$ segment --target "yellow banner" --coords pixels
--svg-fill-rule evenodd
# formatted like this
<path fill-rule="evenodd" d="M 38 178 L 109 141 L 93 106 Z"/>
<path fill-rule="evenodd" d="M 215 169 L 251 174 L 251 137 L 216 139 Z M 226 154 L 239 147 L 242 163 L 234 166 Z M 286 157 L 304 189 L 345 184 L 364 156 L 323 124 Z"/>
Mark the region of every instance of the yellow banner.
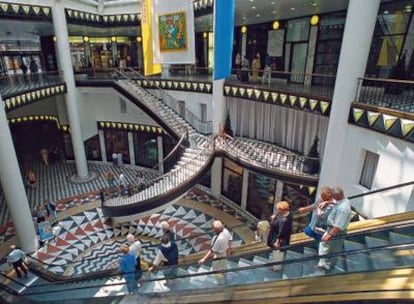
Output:
<path fill-rule="evenodd" d="M 153 64 L 153 59 L 154 55 L 153 50 L 152 24 L 152 0 L 145 0 L 141 2 L 141 18 L 142 40 L 143 57 L 144 65 L 144 75 L 146 76 L 156 74 L 161 74 L 161 64 Z"/>

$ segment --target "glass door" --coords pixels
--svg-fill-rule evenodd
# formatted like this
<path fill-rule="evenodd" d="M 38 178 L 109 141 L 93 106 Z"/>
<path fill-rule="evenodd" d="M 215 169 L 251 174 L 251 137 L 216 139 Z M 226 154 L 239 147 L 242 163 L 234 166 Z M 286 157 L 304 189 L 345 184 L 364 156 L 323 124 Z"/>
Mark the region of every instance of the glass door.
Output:
<path fill-rule="evenodd" d="M 303 83 L 304 81 L 304 76 L 306 64 L 307 52 L 308 43 L 306 42 L 303 42 L 299 43 L 292 43 L 291 69 L 292 74 L 291 75 L 291 82 L 298 83 Z"/>

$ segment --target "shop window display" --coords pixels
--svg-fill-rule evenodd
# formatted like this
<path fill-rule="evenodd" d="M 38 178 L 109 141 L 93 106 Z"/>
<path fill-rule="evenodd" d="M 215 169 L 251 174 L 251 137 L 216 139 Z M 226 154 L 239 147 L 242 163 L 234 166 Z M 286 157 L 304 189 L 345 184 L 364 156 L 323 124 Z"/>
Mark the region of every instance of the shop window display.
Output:
<path fill-rule="evenodd" d="M 238 205 L 242 205 L 241 204 L 242 182 L 243 168 L 241 167 L 231 160 L 225 159 L 224 162 L 223 174 L 222 189 L 222 194 Z"/>
<path fill-rule="evenodd" d="M 276 185 L 276 180 L 272 178 L 263 175 L 252 173 L 250 173 L 249 176 L 248 192 L 247 205 L 247 210 L 252 214 L 259 219 L 268 219 L 273 214 L 274 200 L 274 196 Z"/>

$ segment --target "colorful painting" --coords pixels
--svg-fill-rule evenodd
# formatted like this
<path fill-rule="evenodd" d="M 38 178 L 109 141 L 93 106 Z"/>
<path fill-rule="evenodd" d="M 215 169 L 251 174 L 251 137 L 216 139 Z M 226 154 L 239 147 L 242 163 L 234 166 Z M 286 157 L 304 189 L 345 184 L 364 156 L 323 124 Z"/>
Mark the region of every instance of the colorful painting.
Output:
<path fill-rule="evenodd" d="M 186 20 L 186 16 L 185 12 L 176 12 L 178 13 L 173 13 L 162 15 L 158 17 L 159 31 L 159 43 L 161 52 L 176 51 L 181 51 L 187 49 L 187 35 Z"/>

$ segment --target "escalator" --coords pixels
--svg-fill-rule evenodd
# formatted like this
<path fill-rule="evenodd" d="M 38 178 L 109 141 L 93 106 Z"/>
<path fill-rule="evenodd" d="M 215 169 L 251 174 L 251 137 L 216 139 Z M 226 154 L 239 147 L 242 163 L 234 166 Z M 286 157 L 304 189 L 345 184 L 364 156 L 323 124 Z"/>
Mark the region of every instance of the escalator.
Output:
<path fill-rule="evenodd" d="M 123 280 L 116 274 L 108 274 L 92 279 L 69 282 L 49 282 L 40 277 L 32 284 L 22 289 L 22 284 L 14 280 L 2 278 L 2 298 L 12 293 L 19 302 L 28 300 L 34 303 L 55 303 L 66 299 L 70 299 L 80 303 L 101 297 L 113 297 L 116 303 L 193 303 L 222 303 L 226 302 L 239 303 L 265 303 L 269 301 L 280 303 L 302 303 L 306 301 L 315 303 L 331 300 L 346 300 L 354 297 L 368 300 L 384 297 L 395 299 L 405 299 L 413 294 L 414 290 L 413 278 L 414 270 L 414 223 L 404 224 L 346 235 L 344 242 L 344 252 L 330 255 L 338 260 L 335 266 L 330 272 L 325 273 L 319 272 L 315 269 L 318 259 L 315 242 L 305 242 L 289 246 L 285 260 L 282 264 L 282 272 L 273 272 L 270 267 L 274 265 L 269 258 L 269 250 L 264 250 L 232 257 L 227 260 L 228 268 L 224 273 L 226 280 L 218 282 L 216 277 L 217 272 L 211 272 L 211 264 L 200 265 L 196 262 L 177 266 L 177 277 L 171 278 L 165 277 L 163 267 L 156 273 L 145 273 L 136 295 L 124 296 L 125 288 Z M 337 282 L 347 282 L 341 285 Z"/>

